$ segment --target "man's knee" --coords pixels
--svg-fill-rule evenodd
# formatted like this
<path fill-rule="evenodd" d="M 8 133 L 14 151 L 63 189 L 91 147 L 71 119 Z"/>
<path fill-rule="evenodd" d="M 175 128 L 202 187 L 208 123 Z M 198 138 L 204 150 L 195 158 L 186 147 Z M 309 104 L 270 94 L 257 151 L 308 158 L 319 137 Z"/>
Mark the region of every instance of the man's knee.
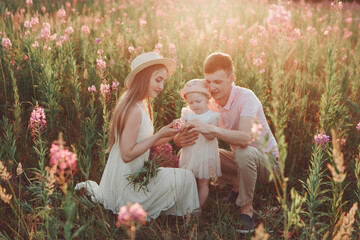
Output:
<path fill-rule="evenodd" d="M 243 169 L 248 168 L 250 163 L 251 163 L 252 159 L 251 149 L 249 147 L 245 148 L 240 148 L 240 147 L 236 149 L 235 154 L 235 160 L 237 164 L 239 169 Z"/>

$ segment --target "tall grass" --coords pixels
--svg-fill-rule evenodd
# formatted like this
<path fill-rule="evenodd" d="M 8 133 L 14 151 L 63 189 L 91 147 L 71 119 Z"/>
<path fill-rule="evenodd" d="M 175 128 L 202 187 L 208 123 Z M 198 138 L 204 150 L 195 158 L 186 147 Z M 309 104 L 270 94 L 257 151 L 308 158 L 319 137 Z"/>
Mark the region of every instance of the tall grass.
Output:
<path fill-rule="evenodd" d="M 184 104 L 178 92 L 189 79 L 203 78 L 202 64 L 208 54 L 217 51 L 229 53 L 233 59 L 237 85 L 251 89 L 260 99 L 279 146 L 281 174 L 273 177 L 275 184 L 258 187 L 254 201 L 258 221 L 263 223 L 264 231 L 270 233 L 270 239 L 289 238 L 311 239 L 334 238 L 344 229 L 343 223 L 350 219 L 359 200 L 359 149 L 360 131 L 355 128 L 360 120 L 360 86 L 359 3 L 323 3 L 252 1 L 153 1 L 126 1 L 118 0 L 104 1 L 36 1 L 27 5 L 25 1 L 7 1 L 0 2 L 0 116 L 0 160 L 7 169 L 1 169 L 1 190 L 12 196 L 9 204 L 1 201 L 0 215 L 10 217 L 0 219 L 0 237 L 7 239 L 67 238 L 117 239 L 126 237 L 126 232 L 116 226 L 116 216 L 99 205 L 93 203 L 82 193 L 75 193 L 72 186 L 77 182 L 89 179 L 99 182 L 107 157 L 106 153 L 108 128 L 112 110 L 119 96 L 124 90 L 124 79 L 130 71 L 130 62 L 137 55 L 145 51 L 157 51 L 164 56 L 175 59 L 178 64 L 175 73 L 166 81 L 165 88 L 153 102 L 154 124 L 156 130 L 178 117 Z M 237 233 L 239 210 L 234 206 L 226 206 L 219 200 L 230 189 L 211 188 L 211 195 L 204 210 L 204 217 L 197 218 L 162 216 L 136 231 L 138 239 L 225 239 L 250 238 Z M 78 171 L 65 189 L 57 182 L 49 165 L 51 143 L 58 138 L 59 132 L 63 132 L 65 145 L 78 154 Z M 32 107 L 37 103 L 45 108 L 47 127 L 39 135 L 32 136 L 28 127 Z M 346 176 L 341 183 L 334 181 L 328 163 L 340 174 L 335 158 L 340 151 L 343 155 Z M 333 140 L 321 147 L 312 141 L 317 133 L 327 134 Z M 358 239 L 360 227 L 359 212 L 355 216 L 354 231 L 348 237 Z M 105 94 L 99 90 L 102 84 L 109 84 L 110 92 Z M 15 173 L 20 162 L 25 172 L 19 176 Z M 99 70 L 98 59 L 105 61 L 106 68 Z M 120 82 L 117 91 L 111 89 L 111 83 Z M 337 136 L 330 136 L 331 129 L 336 129 Z M 87 91 L 93 85 L 97 88 L 96 92 Z M 13 178 L 7 180 L 7 171 Z"/>

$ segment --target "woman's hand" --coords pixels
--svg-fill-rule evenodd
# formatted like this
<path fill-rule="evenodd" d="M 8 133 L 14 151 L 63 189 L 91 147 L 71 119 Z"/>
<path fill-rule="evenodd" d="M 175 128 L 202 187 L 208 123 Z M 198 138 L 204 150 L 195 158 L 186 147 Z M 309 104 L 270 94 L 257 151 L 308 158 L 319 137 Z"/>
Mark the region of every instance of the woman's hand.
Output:
<path fill-rule="evenodd" d="M 159 138 L 166 138 L 171 140 L 176 134 L 180 132 L 180 130 L 178 129 L 172 128 L 174 123 L 173 122 L 161 128 L 156 134 L 158 134 Z"/>

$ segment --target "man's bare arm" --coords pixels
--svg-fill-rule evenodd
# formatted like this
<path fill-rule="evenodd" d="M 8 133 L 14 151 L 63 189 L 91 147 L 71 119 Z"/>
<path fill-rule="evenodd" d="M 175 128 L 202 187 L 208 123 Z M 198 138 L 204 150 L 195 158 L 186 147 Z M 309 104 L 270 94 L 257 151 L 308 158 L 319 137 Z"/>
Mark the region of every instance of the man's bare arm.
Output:
<path fill-rule="evenodd" d="M 238 130 L 230 130 L 207 124 L 195 119 L 186 124 L 188 128 L 190 128 L 189 133 L 198 132 L 204 135 L 213 135 L 218 138 L 232 145 L 239 146 L 243 148 L 247 147 L 251 143 L 252 137 L 251 132 L 251 128 L 254 122 L 254 118 L 250 117 L 241 117 L 238 126 Z"/>

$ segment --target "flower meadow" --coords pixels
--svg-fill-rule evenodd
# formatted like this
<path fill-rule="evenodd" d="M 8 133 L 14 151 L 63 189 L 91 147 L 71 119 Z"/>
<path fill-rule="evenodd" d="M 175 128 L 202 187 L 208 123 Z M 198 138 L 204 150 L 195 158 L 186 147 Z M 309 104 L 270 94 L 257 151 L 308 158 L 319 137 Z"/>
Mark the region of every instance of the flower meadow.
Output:
<path fill-rule="evenodd" d="M 360 199 L 360 4 L 348 2 L 306 2 L 222 0 L 177 1 L 173 0 L 104 0 L 57 0 L 6 0 L 0 2 L 0 195 L 0 239 L 252 239 L 358 239 L 360 230 L 360 212 L 357 207 Z M 272 176 L 273 182 L 266 186 L 258 185 L 254 201 L 258 229 L 253 234 L 242 235 L 235 230 L 239 227 L 239 208 L 224 204 L 220 199 L 229 193 L 230 187 L 214 181 L 202 217 L 187 215 L 182 217 L 162 216 L 149 222 L 145 221 L 147 214 L 138 203 L 129 203 L 116 214 L 91 201 L 84 192 L 74 190 L 75 183 L 89 179 L 99 182 L 107 159 L 107 144 L 111 111 L 124 89 L 124 79 L 130 71 L 130 62 L 138 53 L 155 51 L 166 57 L 175 59 L 178 64 L 175 73 L 166 81 L 165 88 L 156 99 L 152 100 L 156 129 L 180 117 L 180 110 L 185 105 L 178 92 L 188 80 L 203 77 L 202 64 L 207 55 L 216 51 L 227 52 L 233 59 L 237 85 L 251 89 L 261 101 L 273 132 L 278 142 L 281 174 Z M 253 133 L 261 131 L 261 126 L 253 126 Z M 221 148 L 230 147 L 220 141 Z"/>

